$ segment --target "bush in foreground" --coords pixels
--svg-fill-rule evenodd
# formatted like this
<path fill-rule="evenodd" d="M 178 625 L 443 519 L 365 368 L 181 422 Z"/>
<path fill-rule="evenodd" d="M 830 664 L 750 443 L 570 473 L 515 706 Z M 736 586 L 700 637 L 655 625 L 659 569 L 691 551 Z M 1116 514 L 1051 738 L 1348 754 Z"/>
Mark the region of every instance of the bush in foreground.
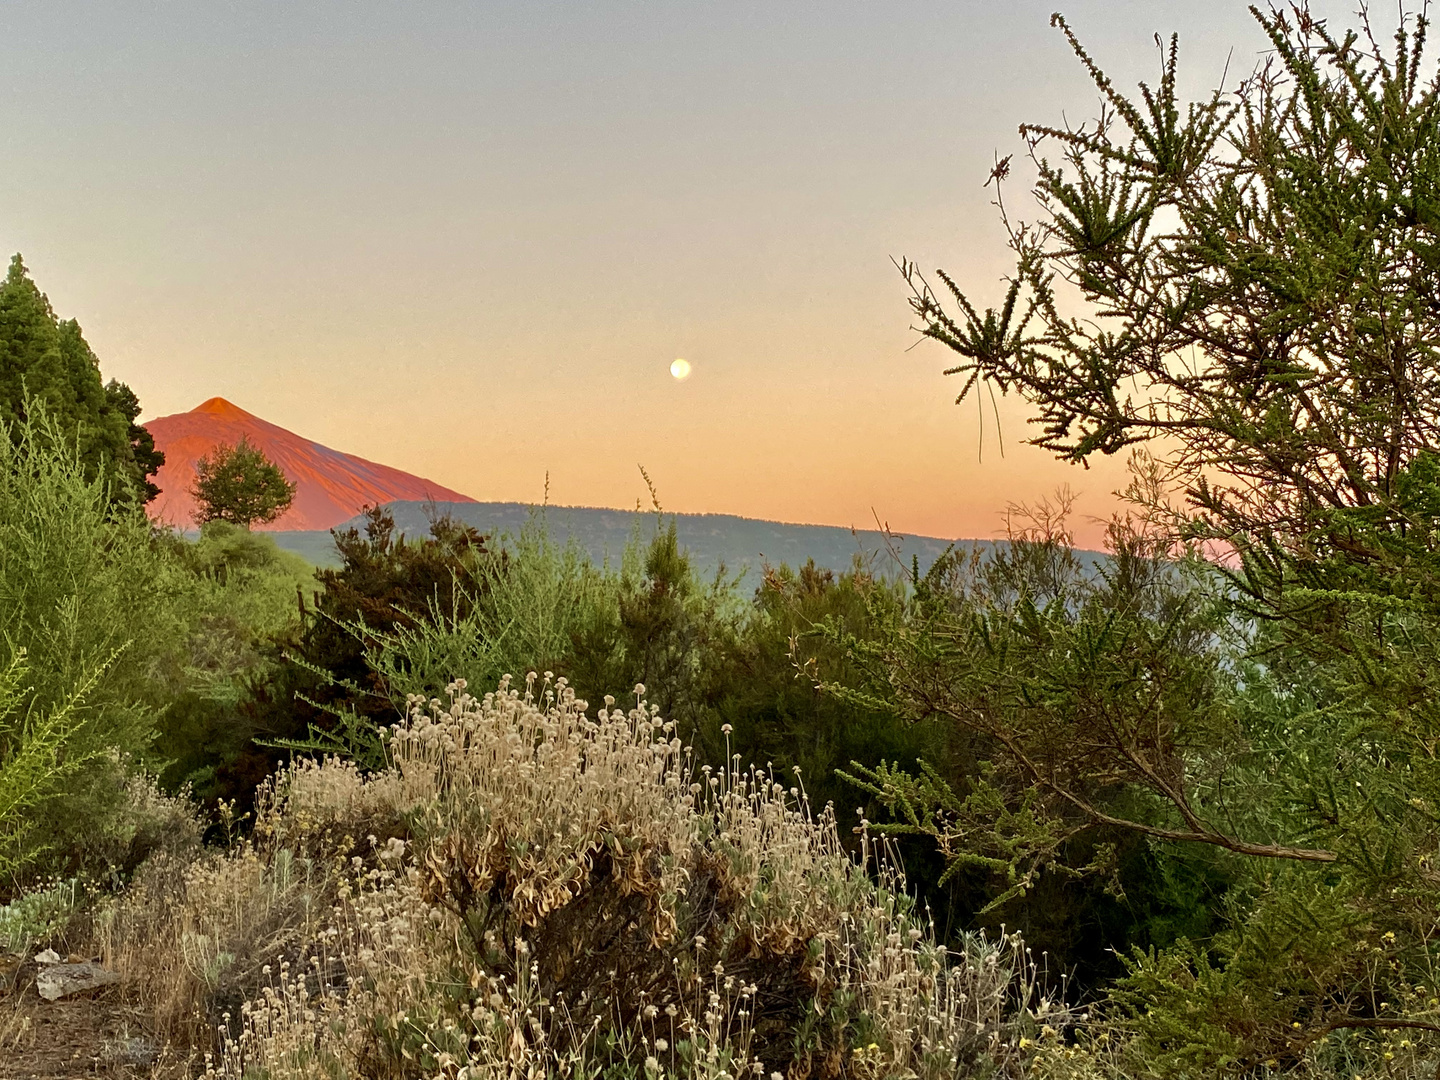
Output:
<path fill-rule="evenodd" d="M 155 672 L 182 649 L 186 631 L 188 579 L 158 545 L 141 508 L 127 501 L 116 503 L 111 483 L 92 473 L 75 440 L 32 399 L 27 420 L 0 427 L 0 897 L 46 873 L 107 873 L 131 860 L 135 826 L 127 801 L 132 778 L 152 741 L 164 700 Z"/>
<path fill-rule="evenodd" d="M 477 700 L 455 684 L 449 706 L 419 698 L 386 740 L 389 766 L 369 777 L 342 761 L 301 762 L 280 773 L 264 795 L 253 843 L 187 866 L 159 859 L 101 919 L 107 950 L 165 1029 L 205 1042 L 205 1024 L 219 1024 L 220 1046 L 207 1071 L 214 1077 L 569 1075 L 648 1076 L 1019 1075 L 1027 1058 L 1066 1027 L 1067 1017 L 1036 993 L 1022 945 L 971 938 L 958 958 L 937 947 L 894 874 L 868 843 L 859 861 L 844 853 L 830 815 L 811 816 L 801 793 L 758 771 L 693 772 L 689 752 L 654 707 L 615 708 L 610 698 L 593 718 L 562 680 L 508 687 Z"/>

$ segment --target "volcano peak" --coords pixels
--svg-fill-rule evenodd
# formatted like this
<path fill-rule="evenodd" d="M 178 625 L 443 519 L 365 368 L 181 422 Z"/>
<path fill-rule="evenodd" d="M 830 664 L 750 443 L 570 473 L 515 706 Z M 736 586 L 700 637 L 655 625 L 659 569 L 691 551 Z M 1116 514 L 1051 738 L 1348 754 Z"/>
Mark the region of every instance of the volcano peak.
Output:
<path fill-rule="evenodd" d="M 191 412 L 197 414 L 208 414 L 230 418 L 247 418 L 253 416 L 224 398 L 217 396 L 204 401 Z"/>
<path fill-rule="evenodd" d="M 355 517 L 363 508 L 397 501 L 474 502 L 470 498 L 432 481 L 315 443 L 252 414 L 217 395 L 188 412 L 157 418 L 145 424 L 167 461 L 154 480 L 162 493 L 147 507 L 153 519 L 182 528 L 193 526 L 196 504 L 192 494 L 197 460 L 218 447 L 246 440 L 271 459 L 298 488 L 291 508 L 269 527 L 281 530 L 315 530 L 331 528 Z"/>

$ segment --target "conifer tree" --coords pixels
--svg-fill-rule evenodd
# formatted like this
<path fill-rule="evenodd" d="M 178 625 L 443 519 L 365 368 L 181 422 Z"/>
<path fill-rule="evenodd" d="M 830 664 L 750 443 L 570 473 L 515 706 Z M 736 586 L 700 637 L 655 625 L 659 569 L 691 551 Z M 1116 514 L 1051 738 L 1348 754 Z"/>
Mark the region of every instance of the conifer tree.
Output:
<path fill-rule="evenodd" d="M 87 343 L 76 320 L 59 321 L 48 300 L 31 279 L 20 255 L 16 254 L 0 289 L 0 423 L 12 429 L 29 419 L 34 404 L 39 404 L 65 438 L 75 438 L 82 461 L 92 476 L 102 476 L 109 482 L 112 500 L 151 500 L 160 490 L 149 480 L 165 461 L 147 430 L 135 422 L 140 410 L 135 394 L 123 382 L 102 380 L 98 359 Z"/>

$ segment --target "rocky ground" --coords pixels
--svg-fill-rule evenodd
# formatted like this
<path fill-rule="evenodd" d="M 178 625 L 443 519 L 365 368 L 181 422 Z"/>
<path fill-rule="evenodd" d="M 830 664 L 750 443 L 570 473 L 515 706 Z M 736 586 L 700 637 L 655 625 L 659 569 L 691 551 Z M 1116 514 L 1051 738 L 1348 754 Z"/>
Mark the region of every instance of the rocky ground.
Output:
<path fill-rule="evenodd" d="M 76 1080 L 98 1078 L 113 1080 L 170 1080 L 189 1075 L 190 1070 L 168 1058 L 161 1047 L 144 1033 L 135 1010 L 124 1003 L 123 988 L 113 983 L 69 992 L 53 1001 L 44 1000 L 39 991 L 46 965 L 0 956 L 0 1080 Z M 77 967 L 88 958 L 70 957 Z"/>

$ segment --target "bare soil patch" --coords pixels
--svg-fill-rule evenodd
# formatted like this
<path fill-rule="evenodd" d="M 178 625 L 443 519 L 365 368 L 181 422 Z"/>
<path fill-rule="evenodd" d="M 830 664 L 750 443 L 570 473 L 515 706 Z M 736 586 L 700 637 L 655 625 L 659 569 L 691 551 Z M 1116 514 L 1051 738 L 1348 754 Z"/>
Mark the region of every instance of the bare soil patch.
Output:
<path fill-rule="evenodd" d="M 43 1001 L 35 989 L 36 966 L 29 961 L 19 969 L 8 988 L 0 991 L 0 1080 L 181 1080 L 194 1074 L 189 1063 L 175 1060 L 165 1046 L 145 1033 L 138 1010 L 125 1004 L 122 987 L 114 986 L 52 1002 Z"/>

